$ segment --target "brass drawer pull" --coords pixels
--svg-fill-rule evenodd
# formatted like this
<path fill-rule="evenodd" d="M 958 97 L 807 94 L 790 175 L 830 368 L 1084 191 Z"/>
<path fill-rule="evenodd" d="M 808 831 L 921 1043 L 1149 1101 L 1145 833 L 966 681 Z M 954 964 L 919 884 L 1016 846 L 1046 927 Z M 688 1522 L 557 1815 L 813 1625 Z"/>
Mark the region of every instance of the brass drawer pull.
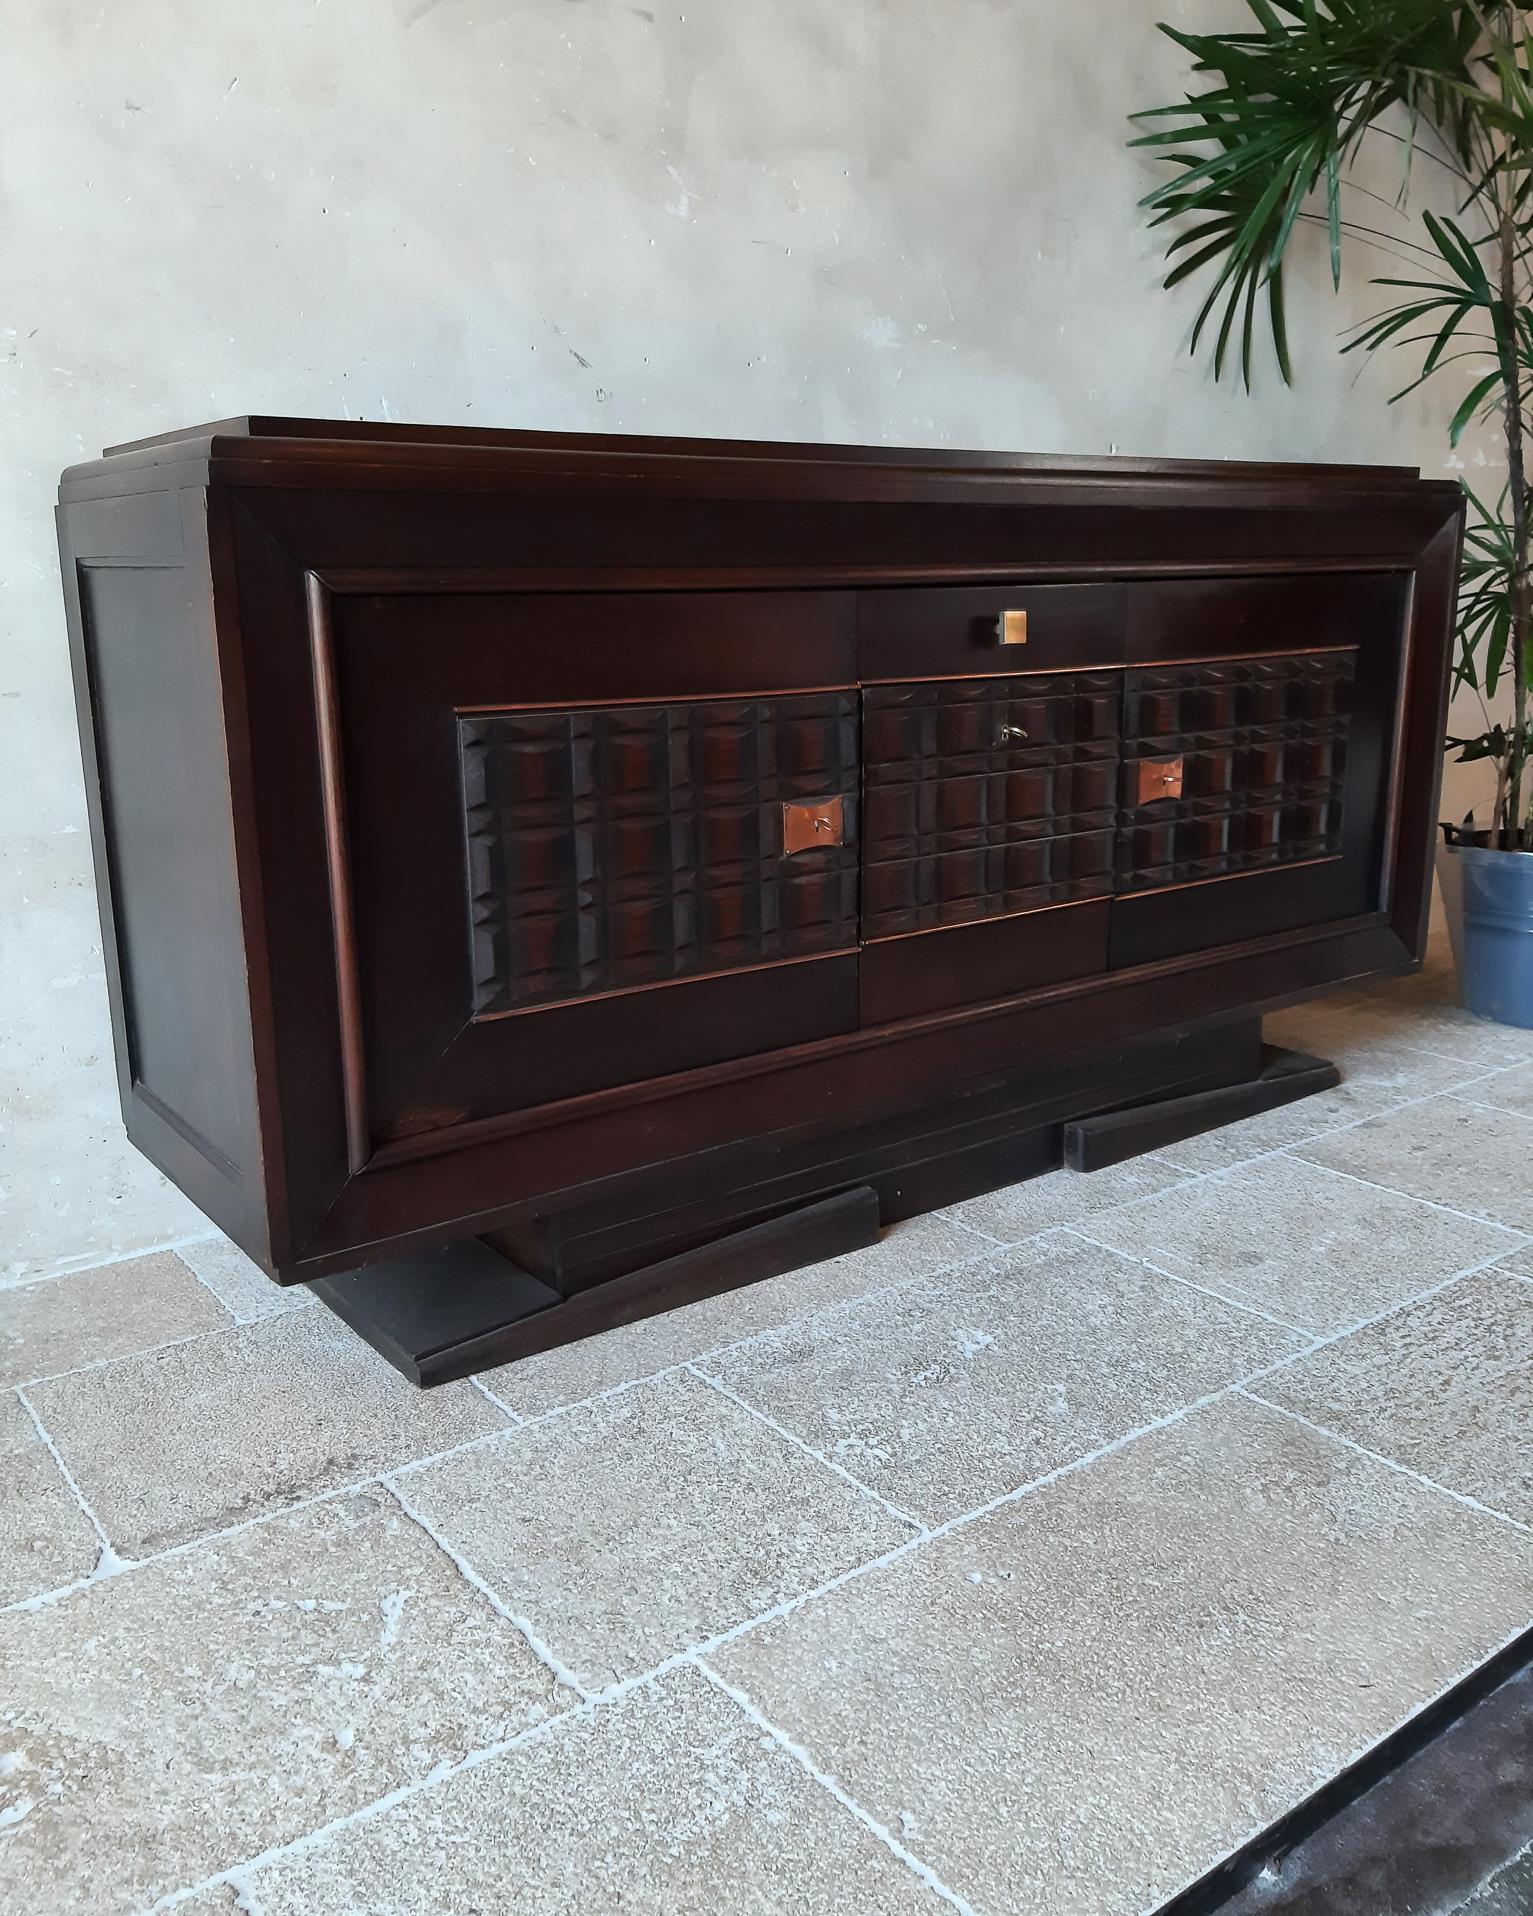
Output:
<path fill-rule="evenodd" d="M 1006 610 L 999 615 L 996 622 L 996 641 L 1002 645 L 1023 645 L 1027 643 L 1027 629 L 1028 615 L 1025 610 Z"/>
<path fill-rule="evenodd" d="M 787 856 L 822 847 L 840 845 L 844 839 L 844 809 L 840 795 L 816 800 L 783 803 L 783 853 Z"/>

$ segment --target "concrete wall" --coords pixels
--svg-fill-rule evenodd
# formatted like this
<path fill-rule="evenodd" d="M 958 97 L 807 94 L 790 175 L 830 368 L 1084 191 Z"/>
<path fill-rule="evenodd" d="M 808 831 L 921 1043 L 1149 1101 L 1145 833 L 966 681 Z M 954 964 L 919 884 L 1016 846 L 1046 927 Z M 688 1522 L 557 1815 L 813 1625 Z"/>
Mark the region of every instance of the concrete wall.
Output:
<path fill-rule="evenodd" d="M 0 81 L 3 453 L 0 498 L 0 1276 L 53 1268 L 202 1229 L 202 1221 L 120 1137 L 50 516 L 59 467 L 116 440 L 243 410 L 595 429 L 1166 454 L 1402 461 L 1444 471 L 1443 403 L 1383 404 L 1398 379 L 1336 358 L 1335 332 L 1370 303 L 1361 254 L 1340 303 L 1311 244 L 1291 312 L 1299 383 L 1290 394 L 1265 369 L 1257 396 L 1218 386 L 1182 352 L 1193 302 L 1159 294 L 1157 252 L 1134 209 L 1151 176 L 1124 144 L 1129 110 L 1177 96 L 1182 63 L 1151 23 L 1210 24 L 1243 11 L 1223 0 L 452 0 L 139 0 L 129 7 L 10 0 Z"/>

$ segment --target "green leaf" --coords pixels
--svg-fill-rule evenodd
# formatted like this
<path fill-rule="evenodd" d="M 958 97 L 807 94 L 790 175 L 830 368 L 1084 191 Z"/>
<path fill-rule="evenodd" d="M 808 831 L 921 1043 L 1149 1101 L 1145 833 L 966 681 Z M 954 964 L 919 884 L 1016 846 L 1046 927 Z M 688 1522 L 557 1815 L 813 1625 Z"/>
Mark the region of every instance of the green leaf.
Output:
<path fill-rule="evenodd" d="M 1464 431 L 1486 402 L 1491 394 L 1502 386 L 1502 375 L 1499 368 L 1487 375 L 1473 387 L 1454 415 L 1449 428 L 1450 444 L 1456 448 Z"/>
<path fill-rule="evenodd" d="M 1274 346 L 1281 376 L 1286 385 L 1293 386 L 1293 377 L 1286 322 L 1282 266 L 1280 262 L 1268 280 L 1269 317 Z"/>

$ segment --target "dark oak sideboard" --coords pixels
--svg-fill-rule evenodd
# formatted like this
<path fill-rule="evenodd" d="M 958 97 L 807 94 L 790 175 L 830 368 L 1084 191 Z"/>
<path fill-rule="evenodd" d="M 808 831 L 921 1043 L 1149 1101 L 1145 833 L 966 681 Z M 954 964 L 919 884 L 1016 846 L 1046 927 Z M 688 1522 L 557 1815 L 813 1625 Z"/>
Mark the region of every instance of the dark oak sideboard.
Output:
<path fill-rule="evenodd" d="M 854 1246 L 890 1221 L 1067 1162 L 1084 1170 L 1335 1080 L 1328 1066 L 1263 1050 L 1259 1012 L 1347 980 L 1421 960 L 1463 506 L 1458 488 L 1393 468 L 1218 465 L 527 433 L 244 418 L 122 447 L 63 476 L 59 528 L 123 1107 L 133 1141 L 280 1283 L 308 1282 L 413 1377 L 429 1382 Z"/>

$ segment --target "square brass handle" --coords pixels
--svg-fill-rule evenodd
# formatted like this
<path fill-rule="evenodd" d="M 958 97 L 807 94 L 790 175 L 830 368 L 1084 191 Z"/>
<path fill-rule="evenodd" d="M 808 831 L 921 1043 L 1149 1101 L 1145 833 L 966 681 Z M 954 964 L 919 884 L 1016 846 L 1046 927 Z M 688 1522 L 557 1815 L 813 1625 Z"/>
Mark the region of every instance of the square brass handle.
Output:
<path fill-rule="evenodd" d="M 783 851 L 785 856 L 844 843 L 844 810 L 842 798 L 838 795 L 809 801 L 784 802 L 782 809 L 783 821 Z"/>
<path fill-rule="evenodd" d="M 1028 616 L 1026 610 L 1006 610 L 1000 613 L 996 621 L 996 639 L 1000 645 L 1025 645 L 1027 641 L 1027 626 Z"/>

